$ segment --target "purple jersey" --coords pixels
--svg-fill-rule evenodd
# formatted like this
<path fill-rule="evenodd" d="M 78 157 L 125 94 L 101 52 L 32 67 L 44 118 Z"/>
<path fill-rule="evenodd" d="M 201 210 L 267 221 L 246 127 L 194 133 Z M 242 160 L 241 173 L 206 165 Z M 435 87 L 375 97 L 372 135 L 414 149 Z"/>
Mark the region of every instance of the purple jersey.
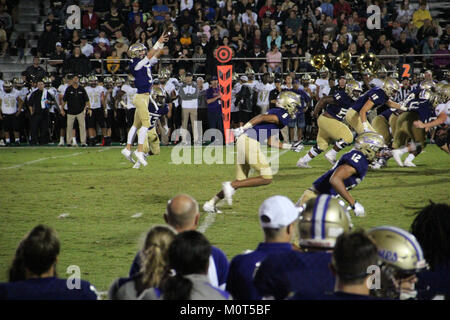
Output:
<path fill-rule="evenodd" d="M 169 110 L 168 105 L 164 105 L 163 107 L 158 107 L 153 104 L 151 100 L 150 100 L 148 108 L 149 113 L 150 117 L 150 125 L 149 130 L 153 129 L 155 126 L 158 119 L 167 114 Z"/>
<path fill-rule="evenodd" d="M 450 299 L 450 260 L 447 263 L 432 269 L 433 270 L 426 270 L 418 273 L 417 275 L 418 281 L 416 287 L 417 292 L 418 290 L 418 298 L 421 300 L 429 300 L 433 299 L 437 295 L 444 295 L 446 299 Z"/>
<path fill-rule="evenodd" d="M 410 112 L 414 112 L 418 114 L 420 119 L 423 123 L 427 123 L 432 121 L 436 119 L 436 115 L 433 108 L 431 104 L 428 100 L 424 99 L 416 99 L 409 101 L 407 104 L 407 108 L 408 108 Z"/>
<path fill-rule="evenodd" d="M 140 68 L 136 71 L 137 64 L 143 59 L 137 58 L 133 58 L 130 64 L 130 70 L 135 79 L 135 86 L 137 89 L 137 93 L 140 94 L 145 93 L 149 93 L 151 89 L 153 79 L 152 78 L 152 69 L 151 71 L 152 60 L 149 60 L 145 57 L 148 61 Z"/>
<path fill-rule="evenodd" d="M 393 110 L 389 108 L 387 109 L 380 114 L 380 116 L 383 116 L 388 122 L 390 117 L 393 113 Z"/>
<path fill-rule="evenodd" d="M 261 263 L 269 254 L 292 251 L 292 246 L 288 243 L 260 243 L 255 251 L 245 254 L 237 255 L 231 262 L 227 282 L 226 290 L 231 293 L 234 299 L 239 300 L 259 300 L 263 297 L 260 296 L 253 283 L 253 279 L 255 271 Z"/>
<path fill-rule="evenodd" d="M 349 190 L 355 187 L 362 181 L 365 176 L 367 172 L 369 163 L 367 159 L 364 154 L 357 150 L 354 149 L 349 152 L 343 155 L 337 163 L 327 172 L 320 177 L 313 183 L 313 187 L 321 194 L 329 194 L 334 196 L 338 194 L 337 193 L 332 186 L 330 182 L 330 178 L 339 166 L 345 164 L 352 166 L 356 170 L 356 174 L 355 174 L 344 180 L 345 187 Z"/>
<path fill-rule="evenodd" d="M 68 280 L 54 277 L 48 277 L 46 278 L 35 278 L 21 281 L 5 283 L 0 283 L 0 300 L 97 300 L 97 295 L 95 287 L 88 282 L 83 280 L 80 281 L 80 287 L 71 289 L 68 286 Z"/>
<path fill-rule="evenodd" d="M 269 137 L 278 134 L 280 129 L 287 125 L 288 125 L 289 121 L 291 118 L 286 110 L 278 107 L 270 109 L 265 114 L 273 114 L 277 116 L 279 121 L 279 124 L 270 123 L 266 122 L 255 125 L 254 127 L 245 131 L 245 133 L 248 137 L 262 142 Z"/>
<path fill-rule="evenodd" d="M 259 293 L 264 297 L 272 297 L 277 300 L 284 299 L 290 294 L 294 292 L 301 292 L 313 296 L 333 291 L 335 283 L 335 279 L 329 267 L 331 261 L 332 253 L 320 251 L 316 252 L 301 252 L 293 250 L 289 252 L 273 254 L 267 257 L 261 264 L 254 278 L 254 283 Z"/>
<path fill-rule="evenodd" d="M 359 112 L 368 100 L 370 100 L 374 103 L 375 107 L 384 105 L 385 104 L 389 101 L 389 98 L 384 91 L 384 90 L 378 87 L 374 87 L 367 92 L 359 98 L 353 104 L 351 108 Z"/>
<path fill-rule="evenodd" d="M 288 299 L 291 300 L 381 300 L 381 299 L 367 295 L 352 294 L 338 291 L 338 292 L 320 294 L 318 295 L 313 295 L 306 293 L 306 294 L 302 292 L 298 292 Z"/>
<path fill-rule="evenodd" d="M 338 91 L 334 93 L 333 97 L 334 103 L 327 106 L 326 110 L 328 114 L 329 114 L 336 119 L 340 121 L 343 121 L 349 108 L 351 107 L 354 102 L 354 100 L 343 90 L 338 90 Z"/>

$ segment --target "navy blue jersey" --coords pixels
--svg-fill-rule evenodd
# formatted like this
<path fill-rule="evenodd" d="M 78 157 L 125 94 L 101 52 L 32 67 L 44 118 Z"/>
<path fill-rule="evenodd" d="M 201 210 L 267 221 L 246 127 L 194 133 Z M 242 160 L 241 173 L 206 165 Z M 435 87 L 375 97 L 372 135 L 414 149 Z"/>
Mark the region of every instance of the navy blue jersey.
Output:
<path fill-rule="evenodd" d="M 391 109 L 389 108 L 387 109 L 380 114 L 379 115 L 384 117 L 388 122 L 391 115 L 392 115 L 394 111 Z"/>
<path fill-rule="evenodd" d="M 318 295 L 312 295 L 307 293 L 299 292 L 295 293 L 293 296 L 288 299 L 291 300 L 381 300 L 378 298 L 366 295 L 353 294 L 337 291 L 339 292 L 335 292 L 328 294 L 327 293 Z"/>
<path fill-rule="evenodd" d="M 437 267 L 432 270 L 426 270 L 418 273 L 417 275 L 418 281 L 416 285 L 416 289 L 418 292 L 418 299 L 423 300 L 429 300 L 435 298 L 436 295 L 442 295 L 446 297 L 446 299 L 450 299 L 450 261 L 445 265 Z"/>
<path fill-rule="evenodd" d="M 369 163 L 367 159 L 362 152 L 354 149 L 349 152 L 343 155 L 335 165 L 327 172 L 320 177 L 313 183 L 313 187 L 321 194 L 329 194 L 335 196 L 337 195 L 337 193 L 332 186 L 330 182 L 330 178 L 339 166 L 345 164 L 352 166 L 356 170 L 355 174 L 344 180 L 344 183 L 348 191 L 349 190 L 357 186 L 363 179 L 368 171 L 368 167 Z"/>
<path fill-rule="evenodd" d="M 150 125 L 149 130 L 154 128 L 158 119 L 167 114 L 169 110 L 168 105 L 166 104 L 162 107 L 155 106 L 155 104 L 150 100 L 148 108 L 150 117 Z"/>
<path fill-rule="evenodd" d="M 287 252 L 292 251 L 292 246 L 288 243 L 260 243 L 255 251 L 245 254 L 238 255 L 233 258 L 231 262 L 227 281 L 226 290 L 231 293 L 235 300 L 259 300 L 263 297 L 260 296 L 253 283 L 253 279 L 255 271 L 266 257 L 270 254 L 280 252 Z"/>
<path fill-rule="evenodd" d="M 135 79 L 135 86 L 137 89 L 137 93 L 140 94 L 145 93 L 149 93 L 151 89 L 153 79 L 152 74 L 151 66 L 156 62 L 156 59 L 149 59 L 145 56 L 145 60 L 142 66 L 137 64 L 144 59 L 137 58 L 133 58 L 129 65 L 131 73 Z"/>
<path fill-rule="evenodd" d="M 212 284 L 223 289 L 225 288 L 227 278 L 228 274 L 229 264 L 228 260 L 225 254 L 219 249 L 211 245 L 211 254 L 209 264 L 208 276 Z M 139 251 L 135 257 L 129 272 L 129 276 L 131 277 L 140 271 L 142 266 L 141 255 Z"/>
<path fill-rule="evenodd" d="M 340 121 L 343 121 L 349 108 L 353 105 L 354 101 L 344 90 L 340 90 L 336 92 L 335 92 L 332 97 L 333 97 L 334 103 L 327 106 L 326 111 L 332 116 L 336 119 Z"/>
<path fill-rule="evenodd" d="M 374 87 L 368 91 L 359 98 L 353 103 L 352 108 L 358 112 L 359 112 L 368 100 L 370 100 L 374 103 L 374 107 L 381 106 L 385 104 L 389 101 L 389 98 L 384 91 L 384 90 L 378 87 Z"/>
<path fill-rule="evenodd" d="M 261 296 L 266 297 L 272 297 L 277 300 L 284 299 L 291 293 L 296 292 L 302 292 L 312 296 L 334 291 L 335 279 L 329 267 L 331 262 L 332 254 L 328 252 L 301 252 L 294 250 L 291 251 L 267 256 L 259 268 L 254 278 L 254 283 Z"/>
<path fill-rule="evenodd" d="M 280 129 L 287 125 L 288 125 L 289 121 L 291 118 L 286 110 L 278 107 L 270 109 L 265 114 L 273 114 L 277 116 L 280 124 L 268 123 L 266 122 L 255 125 L 254 127 L 245 131 L 246 135 L 251 138 L 262 142 L 271 136 L 278 134 Z"/>
<path fill-rule="evenodd" d="M 98 299 L 95 287 L 88 282 L 81 279 L 79 288 L 70 289 L 67 283 L 76 285 L 75 280 L 60 279 L 55 277 L 48 277 L 46 278 L 35 278 L 21 281 L 5 283 L 0 283 L 0 300 L 96 300 Z"/>
<path fill-rule="evenodd" d="M 430 104 L 429 100 L 423 99 L 415 99 L 413 100 L 412 100 L 407 103 L 407 107 L 410 112 L 414 112 L 418 114 L 421 121 L 425 123 L 430 122 L 436 119 L 436 115 L 433 108 L 431 102 Z"/>

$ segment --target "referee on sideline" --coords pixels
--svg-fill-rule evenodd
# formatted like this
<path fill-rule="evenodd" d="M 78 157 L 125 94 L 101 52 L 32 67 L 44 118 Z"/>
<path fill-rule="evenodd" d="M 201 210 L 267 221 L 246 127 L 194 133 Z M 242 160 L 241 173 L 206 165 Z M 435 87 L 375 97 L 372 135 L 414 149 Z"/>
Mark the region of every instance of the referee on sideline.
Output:
<path fill-rule="evenodd" d="M 79 125 L 81 145 L 82 147 L 86 147 L 86 137 L 85 116 L 86 112 L 91 113 L 90 102 L 87 94 L 84 88 L 79 85 L 79 77 L 76 75 L 67 78 L 72 79 L 72 85 L 67 88 L 64 94 L 63 99 L 63 104 L 60 108 L 61 114 L 64 116 L 65 113 L 64 108 L 65 103 L 67 103 L 67 123 L 66 136 L 67 145 L 70 146 L 70 141 L 72 141 L 72 137 L 73 125 L 76 118 Z M 77 146 L 76 143 L 71 146 Z"/>

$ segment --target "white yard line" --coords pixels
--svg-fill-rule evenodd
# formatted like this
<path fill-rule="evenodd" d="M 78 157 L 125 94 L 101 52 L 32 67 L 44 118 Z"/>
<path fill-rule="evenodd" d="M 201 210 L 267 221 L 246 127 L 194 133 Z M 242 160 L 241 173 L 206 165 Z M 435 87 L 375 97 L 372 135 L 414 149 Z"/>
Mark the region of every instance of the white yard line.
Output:
<path fill-rule="evenodd" d="M 20 164 L 13 166 L 0 168 L 1 169 L 5 170 L 19 168 L 26 165 L 33 164 L 39 162 L 45 161 L 45 160 L 61 158 L 66 158 L 76 156 L 82 154 L 82 152 L 76 152 L 78 153 L 70 154 L 71 155 L 58 156 L 46 157 L 30 161 Z"/>

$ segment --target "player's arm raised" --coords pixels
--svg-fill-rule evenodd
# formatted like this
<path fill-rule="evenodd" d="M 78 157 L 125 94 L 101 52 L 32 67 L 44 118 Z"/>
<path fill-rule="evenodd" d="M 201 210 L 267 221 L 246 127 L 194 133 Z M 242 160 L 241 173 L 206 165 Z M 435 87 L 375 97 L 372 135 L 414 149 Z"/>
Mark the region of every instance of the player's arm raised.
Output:
<path fill-rule="evenodd" d="M 169 36 L 165 33 L 167 32 L 163 32 L 163 33 L 156 43 L 155 44 L 149 51 L 147 55 L 147 57 L 149 60 L 162 50 L 163 46 L 164 48 L 164 43 L 168 41 L 169 40 Z"/>
<path fill-rule="evenodd" d="M 332 96 L 326 96 L 322 98 L 321 98 L 316 105 L 313 114 L 315 118 L 318 118 L 320 114 L 320 113 L 325 106 L 329 104 L 333 103 L 334 100 Z"/>

